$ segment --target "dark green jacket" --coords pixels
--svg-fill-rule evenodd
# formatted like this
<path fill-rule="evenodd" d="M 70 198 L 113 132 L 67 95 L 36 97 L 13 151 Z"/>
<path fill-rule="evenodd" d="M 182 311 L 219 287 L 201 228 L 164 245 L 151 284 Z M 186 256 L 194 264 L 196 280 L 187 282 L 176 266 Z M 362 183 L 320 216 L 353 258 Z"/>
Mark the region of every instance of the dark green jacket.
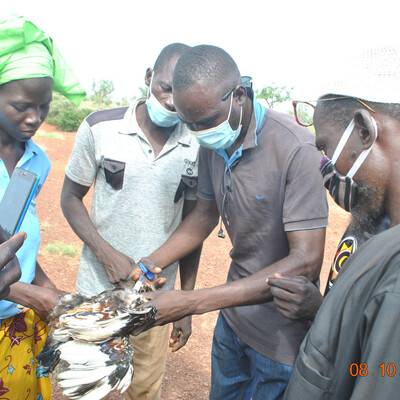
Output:
<path fill-rule="evenodd" d="M 400 398 L 400 224 L 376 236 L 364 243 L 352 257 L 347 261 L 320 309 L 312 327 L 302 343 L 292 376 L 285 394 L 285 400 L 350 399 L 389 399 Z"/>

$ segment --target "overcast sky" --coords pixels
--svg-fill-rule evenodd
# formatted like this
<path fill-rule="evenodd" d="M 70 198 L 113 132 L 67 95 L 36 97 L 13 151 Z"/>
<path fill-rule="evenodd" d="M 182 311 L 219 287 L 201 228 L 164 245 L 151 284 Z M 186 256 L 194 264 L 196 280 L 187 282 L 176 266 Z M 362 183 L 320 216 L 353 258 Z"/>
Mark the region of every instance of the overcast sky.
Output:
<path fill-rule="evenodd" d="M 319 94 L 319 88 L 332 72 L 332 65 L 345 58 L 358 47 L 366 47 L 379 44 L 400 44 L 397 2 L 386 0 L 375 1 L 367 0 L 306 0 L 302 1 L 288 0 L 201 0 L 197 1 L 189 0 L 114 0 L 110 1 L 88 0 L 19 0 L 7 5 L 2 1 L 2 12 L 12 10 L 23 14 L 51 36 L 89 93 L 93 79 L 107 79 L 113 81 L 115 88 L 115 97 L 131 97 L 139 94 L 138 87 L 144 85 L 144 76 L 146 68 L 153 65 L 158 54 L 165 45 L 174 42 L 182 42 L 189 45 L 212 44 L 224 48 L 236 61 L 242 74 L 253 76 L 255 89 L 275 83 L 281 86 L 294 87 L 293 98 L 312 100 Z"/>

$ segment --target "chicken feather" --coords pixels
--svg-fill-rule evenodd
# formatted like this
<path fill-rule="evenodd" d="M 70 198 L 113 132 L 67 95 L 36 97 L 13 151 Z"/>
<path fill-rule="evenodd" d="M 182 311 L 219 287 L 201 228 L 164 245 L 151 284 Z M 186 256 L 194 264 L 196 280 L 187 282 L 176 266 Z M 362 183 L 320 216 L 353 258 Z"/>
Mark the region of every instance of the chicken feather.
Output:
<path fill-rule="evenodd" d="M 156 310 L 154 306 L 145 306 L 146 300 L 142 293 L 155 289 L 151 285 L 130 280 L 119 283 L 114 289 L 105 291 L 91 298 L 78 294 L 67 294 L 61 298 L 59 304 L 49 316 L 50 332 L 41 353 L 37 358 L 40 366 L 44 368 L 44 372 L 53 372 L 54 381 L 63 389 L 63 394 L 71 399 L 88 400 L 98 400 L 106 396 L 110 391 L 117 390 L 122 393 L 128 388 L 133 376 L 133 356 L 134 350 L 129 334 L 133 329 L 155 318 Z"/>

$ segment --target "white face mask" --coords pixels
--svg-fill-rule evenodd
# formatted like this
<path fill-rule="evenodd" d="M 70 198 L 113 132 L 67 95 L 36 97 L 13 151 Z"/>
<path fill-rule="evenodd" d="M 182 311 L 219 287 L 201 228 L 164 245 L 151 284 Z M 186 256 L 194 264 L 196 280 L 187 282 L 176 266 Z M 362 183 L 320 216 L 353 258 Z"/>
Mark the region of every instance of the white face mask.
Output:
<path fill-rule="evenodd" d="M 149 90 L 149 94 L 146 103 L 149 115 L 152 122 L 158 126 L 163 127 L 170 127 L 174 126 L 179 122 L 179 118 L 177 112 L 173 112 L 168 110 L 160 104 L 160 103 L 152 93 L 151 88 L 152 90 L 152 82 L 154 75 L 154 70 L 152 74 Z"/>
<path fill-rule="evenodd" d="M 232 91 L 230 107 L 228 116 L 226 120 L 217 126 L 206 130 L 198 131 L 190 131 L 195 137 L 199 144 L 204 147 L 215 150 L 226 149 L 232 146 L 241 132 L 242 124 L 241 126 L 242 118 L 242 105 L 240 111 L 240 119 L 238 128 L 235 130 L 232 129 L 230 125 L 229 120 L 231 113 L 233 101 L 233 93 Z"/>
<path fill-rule="evenodd" d="M 372 149 L 378 136 L 378 132 L 377 125 L 375 120 L 372 116 L 371 118 L 372 123 L 375 129 L 376 134 L 373 142 L 369 148 L 362 151 L 350 170 L 348 172 L 345 176 L 352 179 Z M 349 125 L 343 134 L 336 148 L 332 157 L 332 162 L 335 166 L 337 160 L 340 155 L 352 132 L 355 125 L 353 118 Z"/>
<path fill-rule="evenodd" d="M 376 133 L 374 141 L 369 148 L 362 151 L 347 174 L 344 176 L 338 173 L 335 167 L 336 162 L 355 127 L 354 119 L 352 119 L 342 136 L 335 150 L 331 160 L 327 156 L 322 160 L 320 170 L 322 174 L 324 185 L 328 190 L 335 202 L 340 206 L 347 211 L 352 211 L 356 203 L 356 194 L 358 186 L 352 178 L 356 173 L 372 149 L 378 136 L 378 131 L 375 119 L 371 117 L 374 128 Z"/>

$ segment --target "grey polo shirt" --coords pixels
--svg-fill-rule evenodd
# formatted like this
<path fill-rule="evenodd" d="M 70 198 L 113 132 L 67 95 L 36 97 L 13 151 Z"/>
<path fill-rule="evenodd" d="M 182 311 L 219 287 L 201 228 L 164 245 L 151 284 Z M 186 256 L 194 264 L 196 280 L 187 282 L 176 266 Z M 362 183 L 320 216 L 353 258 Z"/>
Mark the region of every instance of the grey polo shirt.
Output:
<path fill-rule="evenodd" d="M 137 123 L 136 116 L 136 105 L 144 100 L 140 100 L 129 107 L 102 111 L 91 114 L 81 125 L 77 133 L 73 150 L 66 168 L 66 174 L 72 181 L 85 186 L 94 186 L 90 217 L 94 225 L 102 237 L 118 250 L 132 258 L 136 262 L 162 245 L 169 237 L 181 222 L 184 199 L 196 200 L 195 188 L 189 185 L 196 183 L 199 146 L 183 124 L 179 123 L 158 156 L 154 156 L 153 149 Z M 77 290 L 87 295 L 93 295 L 112 287 L 104 269 L 88 246 L 84 245 L 77 280 Z M 167 279 L 166 289 L 173 289 L 177 271 L 177 262 L 164 270 L 163 274 Z M 188 184 L 179 201 L 173 202 L 183 175 Z"/>
<path fill-rule="evenodd" d="M 216 201 L 221 216 L 233 246 L 230 254 L 232 261 L 228 275 L 228 282 L 246 277 L 287 256 L 290 251 L 286 231 L 320 228 L 328 225 L 328 208 L 325 190 L 319 168 L 321 156 L 315 147 L 313 134 L 308 130 L 297 125 L 293 117 L 271 110 L 260 112 L 260 105 L 255 102 L 257 122 L 257 136 L 252 132 L 247 133 L 242 151 L 231 156 L 237 160 L 228 166 L 219 152 L 201 148 L 200 152 L 198 197 Z M 238 337 L 260 353 L 278 362 L 289 365 L 293 364 L 301 342 L 310 326 L 308 322 L 294 322 L 280 315 L 273 302 L 263 304 L 225 309 L 221 312 Z"/>

